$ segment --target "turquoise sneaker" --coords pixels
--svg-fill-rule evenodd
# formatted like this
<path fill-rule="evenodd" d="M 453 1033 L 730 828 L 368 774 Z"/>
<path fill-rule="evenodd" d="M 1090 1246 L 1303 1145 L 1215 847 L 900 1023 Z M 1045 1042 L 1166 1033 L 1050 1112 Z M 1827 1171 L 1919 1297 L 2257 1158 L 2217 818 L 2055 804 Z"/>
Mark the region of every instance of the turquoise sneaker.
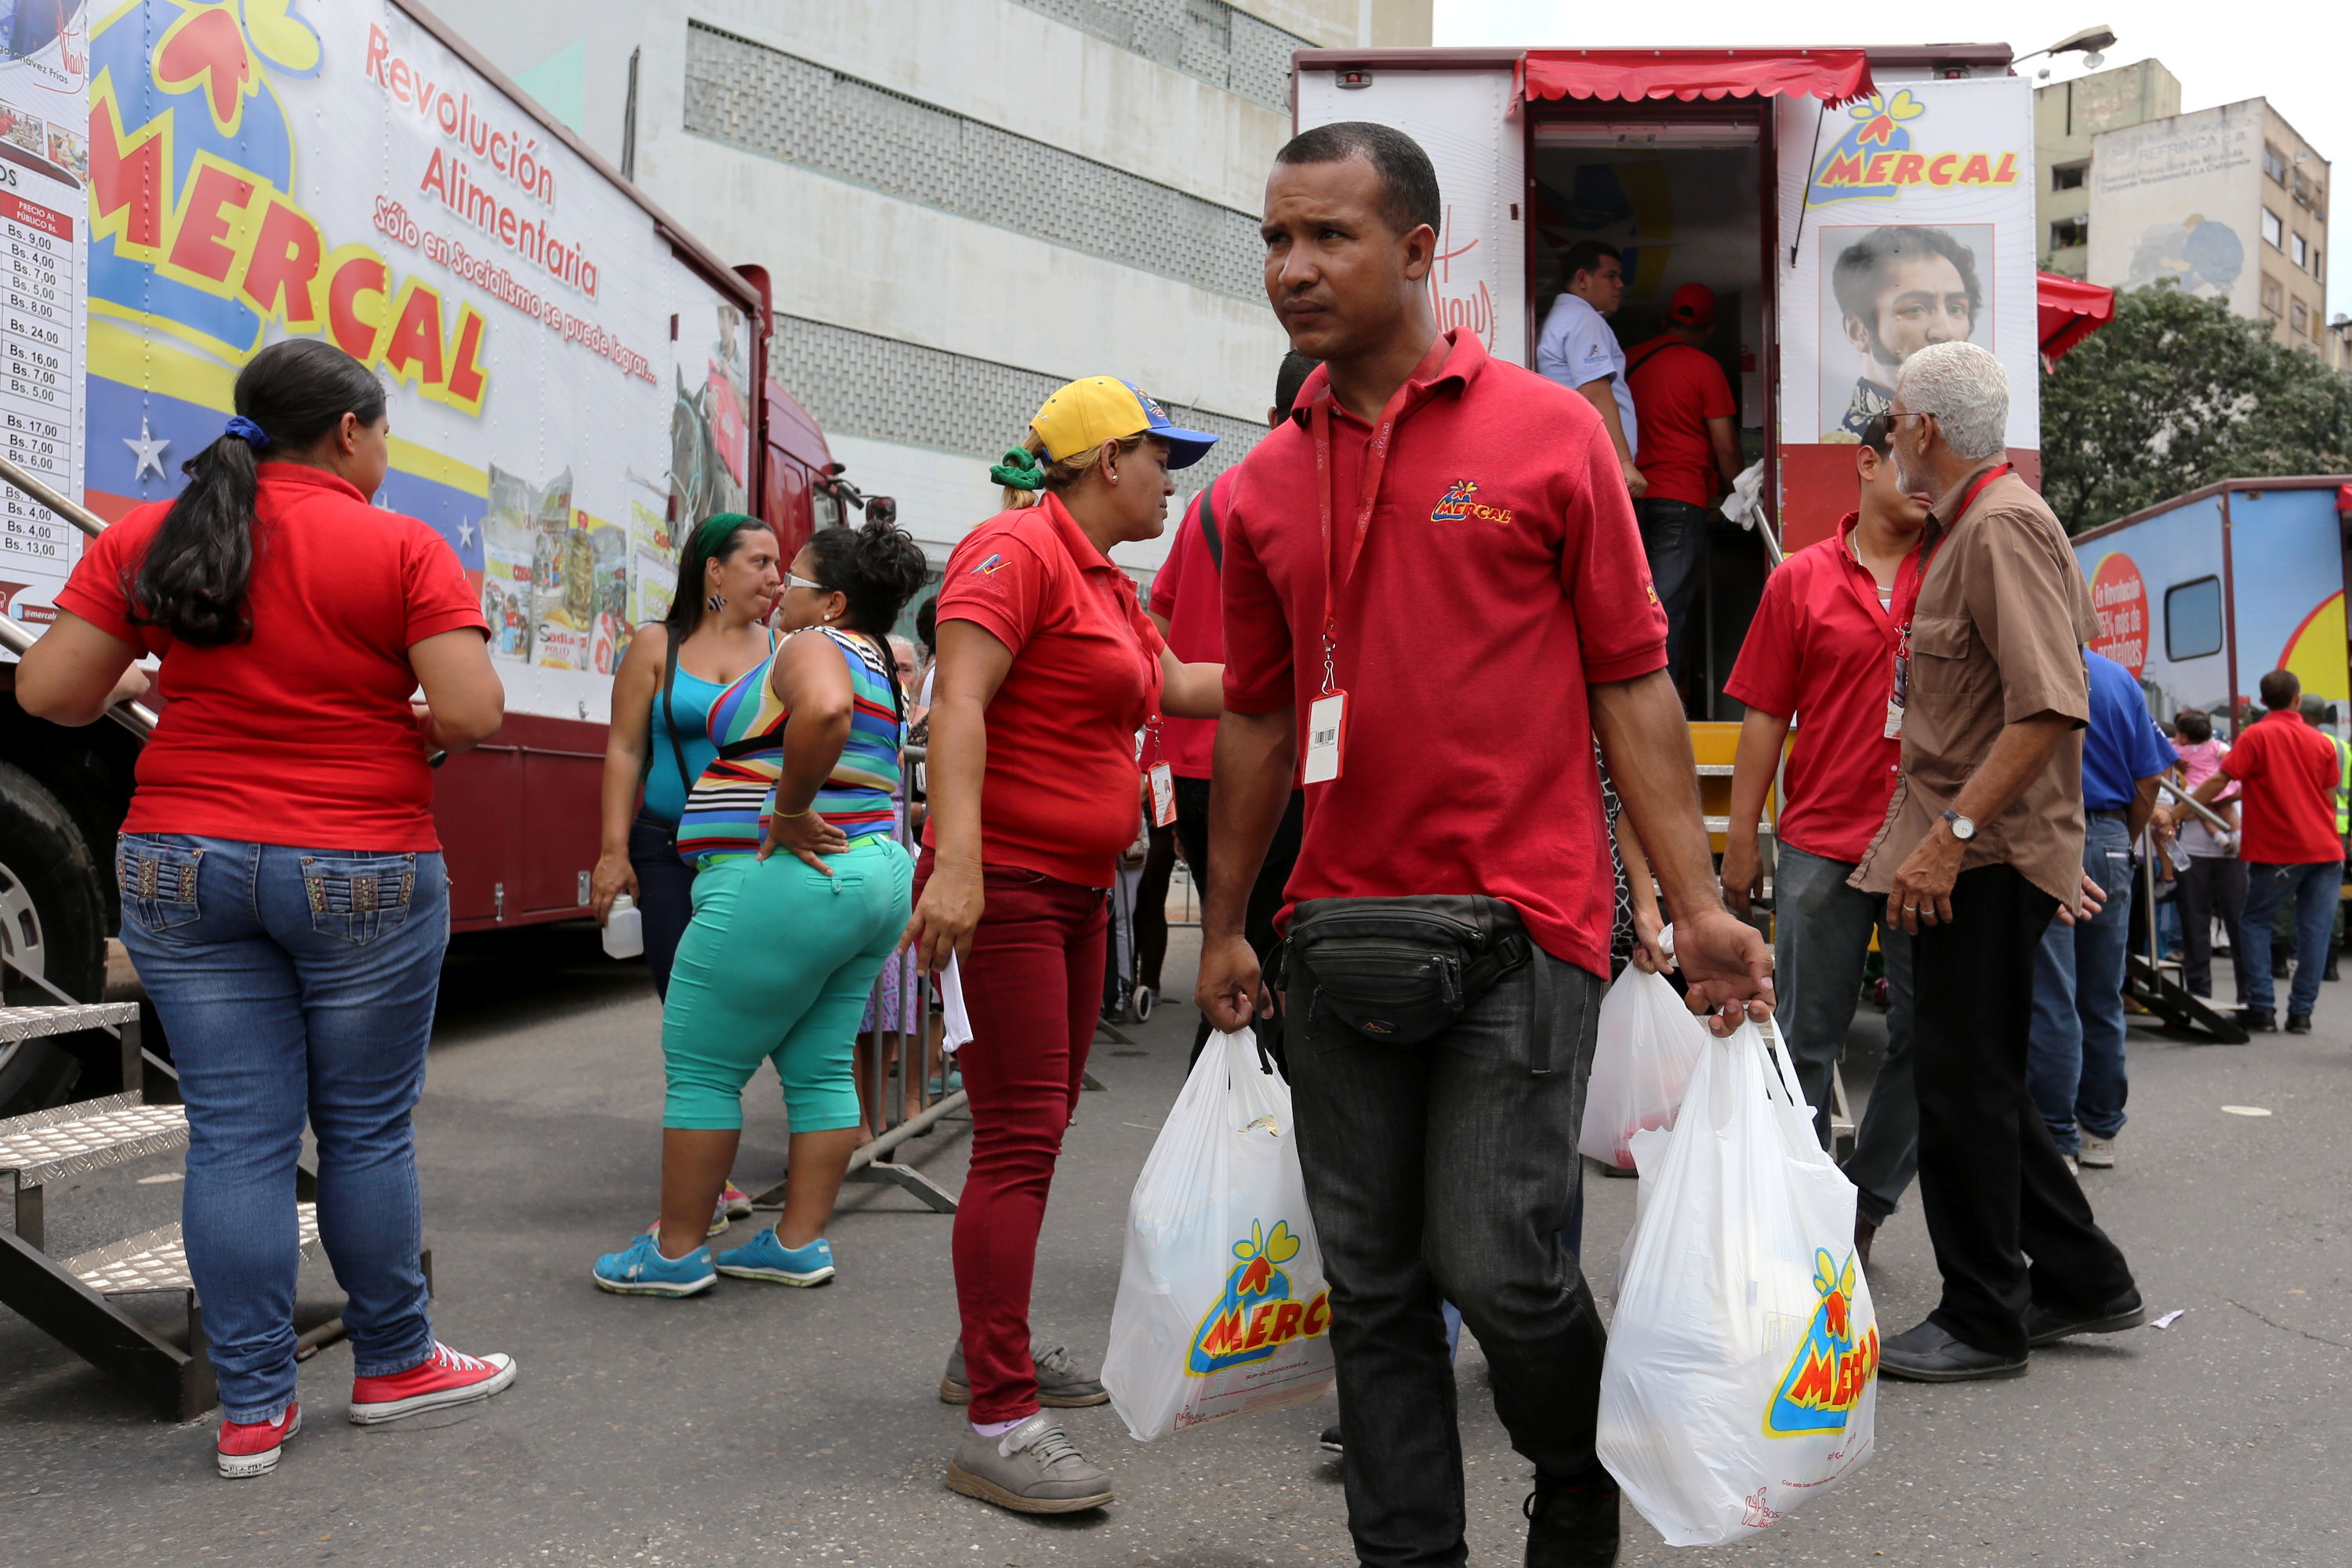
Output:
<path fill-rule="evenodd" d="M 698 1247 L 682 1259 L 665 1258 L 658 1251 L 656 1237 L 642 1234 L 622 1251 L 599 1257 L 592 1273 L 597 1286 L 607 1292 L 677 1298 L 698 1294 L 716 1282 L 709 1247 Z"/>
<path fill-rule="evenodd" d="M 760 1231 L 748 1244 L 719 1253 L 716 1265 L 719 1272 L 735 1278 L 771 1281 L 799 1287 L 820 1286 L 834 1278 L 835 1271 L 829 1244 L 823 1237 L 798 1249 L 784 1247 L 773 1227 Z"/>

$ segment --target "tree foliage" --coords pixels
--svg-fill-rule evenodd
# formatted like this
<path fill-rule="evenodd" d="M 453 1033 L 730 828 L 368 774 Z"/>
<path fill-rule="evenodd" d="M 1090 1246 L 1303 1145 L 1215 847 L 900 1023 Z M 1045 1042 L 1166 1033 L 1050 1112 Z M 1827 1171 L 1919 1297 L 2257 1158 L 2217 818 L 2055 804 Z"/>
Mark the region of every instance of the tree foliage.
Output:
<path fill-rule="evenodd" d="M 2042 382 L 2042 494 L 2070 531 L 2078 532 L 2222 479 L 2352 472 L 2352 379 L 2326 368 L 2315 354 L 2279 343 L 2266 323 L 2232 315 L 2221 300 L 2192 298 L 2166 284 L 2118 295 L 2115 322 L 2082 342 Z"/>

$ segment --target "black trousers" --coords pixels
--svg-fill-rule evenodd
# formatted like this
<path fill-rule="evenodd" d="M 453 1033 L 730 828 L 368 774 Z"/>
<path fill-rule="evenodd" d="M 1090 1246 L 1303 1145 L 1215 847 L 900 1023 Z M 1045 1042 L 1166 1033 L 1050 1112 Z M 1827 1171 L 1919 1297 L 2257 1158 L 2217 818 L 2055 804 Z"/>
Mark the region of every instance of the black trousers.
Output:
<path fill-rule="evenodd" d="M 1495 1408 L 1516 1450 L 1546 1475 L 1591 1475 L 1605 1338 L 1594 1302 L 1561 1234 L 1578 1214 L 1582 1164 L 1575 1151 L 1603 984 L 1598 976 L 1540 952 L 1477 1000 L 1449 1030 L 1417 1045 L 1378 1042 L 1340 1024 L 1294 984 L 1285 1028 L 1303 1175 L 1329 1284 L 1349 1528 L 1360 1563 L 1372 1568 L 1454 1568 L 1465 1562 L 1464 1483 L 1454 1377 L 1441 1302 L 1454 1302 L 1492 1365 Z M 1531 1071 L 1537 1032 L 1548 1035 L 1549 1074 Z"/>
<path fill-rule="evenodd" d="M 2217 912 L 2228 934 L 2236 979 L 2236 994 L 2242 1000 L 2249 989 L 2240 926 L 2249 884 L 2244 862 L 2234 858 L 2192 857 L 2188 868 L 2179 874 L 2177 901 L 2183 927 L 2184 987 L 2194 996 L 2209 999 L 2212 996 L 2210 926 Z"/>
<path fill-rule="evenodd" d="M 1294 790 L 1269 846 L 1247 905 L 1244 932 L 1262 963 L 1272 952 L 1278 939 L 1274 922 L 1285 901 L 1284 890 L 1298 855 L 1303 829 L 1303 791 Z M 1173 779 L 1177 814 L 1175 833 L 1196 887 L 1205 899 L 1208 860 L 1210 782 L 1179 776 Z M 1212 1030 L 1204 1015 L 1200 1021 L 1192 1054 L 1196 1060 Z M 1275 1047 L 1278 1036 L 1266 1042 Z"/>
<path fill-rule="evenodd" d="M 1953 890 L 1951 923 L 1925 929 L 1916 941 L 1913 1057 L 1919 1112 L 1919 1186 L 1944 1291 L 1931 1320 L 1967 1344 L 1992 1353 L 2021 1357 L 2027 1351 L 2024 1314 L 2032 1303 L 2092 1311 L 2130 1288 L 2131 1273 L 2122 1254 L 2100 1229 L 2027 1091 L 2025 1073 L 2036 955 L 2056 902 L 2005 864 L 1962 872 Z"/>

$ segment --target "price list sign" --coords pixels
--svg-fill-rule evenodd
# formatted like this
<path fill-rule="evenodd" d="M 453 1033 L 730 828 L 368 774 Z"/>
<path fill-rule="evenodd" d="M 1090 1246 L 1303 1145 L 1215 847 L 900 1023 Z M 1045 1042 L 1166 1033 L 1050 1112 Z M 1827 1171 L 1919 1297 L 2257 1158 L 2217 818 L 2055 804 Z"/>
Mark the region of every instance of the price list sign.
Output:
<path fill-rule="evenodd" d="M 79 497 L 81 265 L 75 217 L 0 189 L 0 449 L 16 464 L 68 496 Z M 26 598 L 49 599 L 79 554 L 79 531 L 9 487 L 0 486 L 0 576 L 25 582 Z M 15 605 L 20 619 L 39 612 L 32 603 Z"/>

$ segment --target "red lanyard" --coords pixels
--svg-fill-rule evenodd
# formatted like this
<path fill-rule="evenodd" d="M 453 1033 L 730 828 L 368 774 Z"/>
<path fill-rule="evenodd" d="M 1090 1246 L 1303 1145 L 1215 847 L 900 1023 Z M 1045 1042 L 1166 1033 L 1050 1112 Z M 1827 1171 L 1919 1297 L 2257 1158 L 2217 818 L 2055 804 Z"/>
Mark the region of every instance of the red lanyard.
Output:
<path fill-rule="evenodd" d="M 1330 430 L 1331 395 L 1328 385 L 1318 390 L 1310 411 L 1318 477 L 1321 538 L 1325 579 L 1323 633 L 1324 670 L 1321 689 L 1326 694 L 1336 690 L 1335 653 L 1338 637 L 1337 599 L 1352 575 L 1375 507 L 1396 426 L 1416 381 L 1443 364 L 1453 344 L 1441 333 L 1412 374 L 1392 392 L 1365 448 L 1355 527 L 1348 540 L 1344 562 L 1334 563 L 1334 483 Z"/>
<path fill-rule="evenodd" d="M 1935 541 L 1923 542 L 1899 568 L 1892 613 L 1897 634 L 1907 640 L 1926 574 L 1935 553 L 1953 526 L 1965 515 L 1986 487 L 2011 470 L 2012 464 L 2005 461 L 1984 473 L 1967 491 L 1951 515 L 1951 522 L 1941 526 Z"/>

